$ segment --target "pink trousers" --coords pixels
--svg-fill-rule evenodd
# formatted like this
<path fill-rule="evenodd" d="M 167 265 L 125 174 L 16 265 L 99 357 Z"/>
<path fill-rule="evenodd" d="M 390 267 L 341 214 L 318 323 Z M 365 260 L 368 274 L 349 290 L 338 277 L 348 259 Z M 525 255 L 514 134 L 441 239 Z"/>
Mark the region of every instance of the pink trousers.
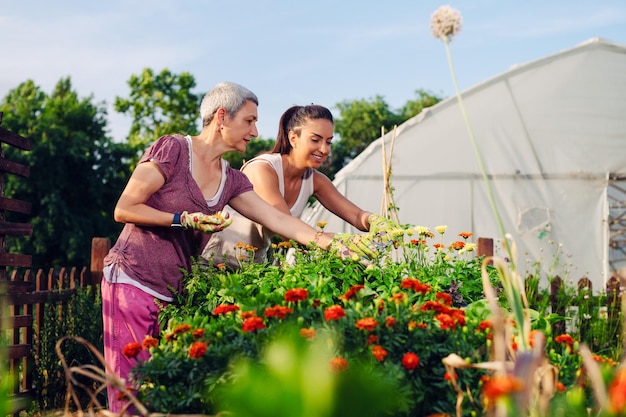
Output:
<path fill-rule="evenodd" d="M 156 303 L 154 297 L 129 284 L 110 283 L 103 279 L 101 285 L 104 335 L 104 357 L 108 366 L 107 373 L 113 373 L 123 380 L 126 386 L 131 386 L 129 375 L 132 368 L 140 361 L 146 361 L 149 357 L 149 353 L 143 349 L 136 358 L 128 358 L 123 353 L 123 349 L 128 343 L 135 342 L 141 344 L 146 336 L 158 337 L 159 331 L 158 316 L 160 307 Z M 108 408 L 111 412 L 119 413 L 127 401 L 116 387 L 109 385 L 107 390 L 108 398 Z M 160 301 L 161 305 L 168 304 Z M 127 410 L 132 413 L 133 409 Z"/>

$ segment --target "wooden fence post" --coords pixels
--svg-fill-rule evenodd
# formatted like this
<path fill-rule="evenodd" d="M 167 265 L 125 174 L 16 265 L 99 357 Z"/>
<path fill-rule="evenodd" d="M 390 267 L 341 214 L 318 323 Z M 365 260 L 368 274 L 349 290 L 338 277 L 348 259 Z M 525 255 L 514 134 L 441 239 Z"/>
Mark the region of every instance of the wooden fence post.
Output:
<path fill-rule="evenodd" d="M 103 274 L 104 258 L 110 249 L 111 247 L 111 243 L 110 239 L 101 237 L 96 237 L 92 239 L 90 274 L 91 272 L 91 285 L 95 285 L 100 284 Z"/>

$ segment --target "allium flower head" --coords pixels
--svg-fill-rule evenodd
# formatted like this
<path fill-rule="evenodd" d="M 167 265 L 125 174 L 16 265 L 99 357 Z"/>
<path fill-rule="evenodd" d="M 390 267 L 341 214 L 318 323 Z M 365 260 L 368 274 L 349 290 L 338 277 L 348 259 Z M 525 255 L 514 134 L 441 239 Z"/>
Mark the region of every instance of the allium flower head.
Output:
<path fill-rule="evenodd" d="M 449 41 L 461 30 L 462 24 L 462 20 L 460 12 L 457 10 L 445 5 L 436 10 L 431 17 L 430 26 L 433 36 L 445 42 Z"/>

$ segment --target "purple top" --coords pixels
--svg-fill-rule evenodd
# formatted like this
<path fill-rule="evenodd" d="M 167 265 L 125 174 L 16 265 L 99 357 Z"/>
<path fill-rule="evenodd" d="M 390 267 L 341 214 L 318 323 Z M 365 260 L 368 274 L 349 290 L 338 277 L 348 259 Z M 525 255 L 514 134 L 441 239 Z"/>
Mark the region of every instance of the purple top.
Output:
<path fill-rule="evenodd" d="M 119 267 L 131 278 L 160 294 L 175 296 L 182 288 L 182 270 L 191 271 L 192 257 L 198 257 L 212 235 L 200 231 L 158 226 L 144 226 L 126 223 L 116 242 L 104 260 L 104 266 Z M 215 205 L 209 206 L 190 171 L 190 150 L 184 137 L 177 135 L 167 135 L 158 139 L 142 156 L 140 163 L 149 161 L 157 163 L 166 178 L 164 185 L 147 200 L 146 204 L 159 210 L 173 213 L 185 211 L 212 214 L 223 209 L 230 199 L 253 189 L 252 185 L 244 174 L 231 168 L 226 161 L 222 160 L 225 166 L 226 179 L 220 195 L 213 198 Z"/>

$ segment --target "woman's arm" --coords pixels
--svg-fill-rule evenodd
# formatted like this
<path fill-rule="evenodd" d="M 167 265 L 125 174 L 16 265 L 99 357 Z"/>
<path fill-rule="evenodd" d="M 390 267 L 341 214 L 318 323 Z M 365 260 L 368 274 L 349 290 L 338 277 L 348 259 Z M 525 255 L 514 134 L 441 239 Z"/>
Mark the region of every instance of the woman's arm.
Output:
<path fill-rule="evenodd" d="M 160 189 L 165 184 L 165 176 L 156 163 L 150 162 L 145 162 L 139 164 L 135 169 L 131 176 L 118 201 L 114 210 L 114 217 L 115 221 L 123 223 L 132 223 L 140 225 L 153 226 L 170 226 L 172 222 L 173 214 L 161 211 L 151 207 L 145 204 L 149 197 Z"/>
<path fill-rule="evenodd" d="M 249 219 L 266 227 L 278 234 L 301 244 L 307 244 L 314 242 L 320 247 L 326 249 L 333 238 L 328 234 L 319 232 L 314 228 L 305 223 L 298 218 L 282 212 L 257 195 L 255 191 L 248 191 L 230 200 L 229 203 L 233 208 Z"/>
<path fill-rule="evenodd" d="M 258 196 L 285 214 L 291 214 L 290 210 L 286 202 L 284 197 L 280 192 L 278 175 L 268 162 L 259 161 L 245 166 L 242 171 L 248 178 L 253 185 L 254 189 Z"/>
<path fill-rule="evenodd" d="M 324 207 L 361 231 L 368 231 L 370 227 L 368 222 L 368 218 L 372 213 L 361 209 L 349 200 L 337 190 L 333 183 L 323 174 L 318 171 L 314 171 L 314 195 L 317 199 Z"/>

